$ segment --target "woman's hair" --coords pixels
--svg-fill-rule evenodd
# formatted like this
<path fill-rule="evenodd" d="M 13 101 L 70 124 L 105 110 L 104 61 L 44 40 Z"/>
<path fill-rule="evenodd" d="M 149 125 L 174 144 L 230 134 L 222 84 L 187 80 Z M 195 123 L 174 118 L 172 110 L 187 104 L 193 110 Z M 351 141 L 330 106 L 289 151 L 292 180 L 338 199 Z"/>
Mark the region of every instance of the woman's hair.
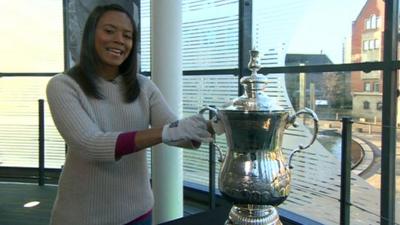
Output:
<path fill-rule="evenodd" d="M 87 95 L 101 100 L 104 97 L 98 88 L 96 81 L 98 77 L 96 69 L 99 65 L 100 59 L 95 48 L 95 36 L 97 24 L 102 16 L 109 11 L 116 11 L 124 13 L 127 15 L 131 22 L 133 30 L 132 43 L 132 49 L 125 61 L 119 66 L 119 74 L 123 77 L 124 83 L 124 93 L 126 102 L 132 102 L 136 99 L 140 92 L 139 84 L 137 80 L 137 48 L 138 44 L 137 41 L 139 35 L 131 14 L 118 4 L 111 4 L 109 5 L 105 5 L 97 6 L 89 15 L 84 28 L 82 39 L 80 55 L 80 59 L 76 66 L 70 69 L 67 74 L 74 78 Z"/>

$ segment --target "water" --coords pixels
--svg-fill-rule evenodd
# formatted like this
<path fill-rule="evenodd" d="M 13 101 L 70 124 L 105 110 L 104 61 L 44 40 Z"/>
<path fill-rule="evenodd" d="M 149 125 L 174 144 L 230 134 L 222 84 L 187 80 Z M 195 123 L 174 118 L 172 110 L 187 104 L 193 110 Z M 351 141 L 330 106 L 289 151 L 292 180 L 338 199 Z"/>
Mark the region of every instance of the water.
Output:
<path fill-rule="evenodd" d="M 335 132 L 331 131 L 322 131 L 318 134 L 317 139 L 318 141 L 340 161 L 341 159 L 341 136 Z"/>

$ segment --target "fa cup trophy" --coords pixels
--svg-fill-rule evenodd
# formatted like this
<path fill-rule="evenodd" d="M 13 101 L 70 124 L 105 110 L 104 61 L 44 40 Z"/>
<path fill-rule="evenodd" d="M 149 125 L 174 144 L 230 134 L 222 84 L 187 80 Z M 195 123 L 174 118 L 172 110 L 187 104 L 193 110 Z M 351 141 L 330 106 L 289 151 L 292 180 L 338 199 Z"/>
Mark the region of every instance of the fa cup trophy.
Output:
<path fill-rule="evenodd" d="M 276 207 L 286 200 L 290 192 L 291 174 L 291 164 L 292 156 L 297 152 L 307 148 L 315 141 L 318 130 L 318 118 L 312 110 L 306 108 L 299 111 L 293 115 L 289 115 L 289 110 L 282 108 L 265 93 L 267 78 L 256 73 L 260 68 L 258 61 L 259 52 L 251 49 L 249 67 L 252 72 L 250 76 L 243 77 L 240 82 L 244 86 L 245 94 L 239 97 L 222 109 L 206 107 L 199 112 L 203 113 L 208 110 L 213 110 L 216 114 L 215 121 L 222 122 L 225 132 L 228 148 L 226 155 L 223 159 L 219 179 L 219 188 L 224 198 L 234 203 L 225 225 L 280 225 L 281 223 Z M 312 117 L 314 123 L 313 136 L 309 144 L 305 146 L 300 145 L 298 149 L 293 150 L 289 156 L 287 164 L 282 151 L 282 139 L 284 130 L 295 123 L 296 118 L 303 113 Z"/>

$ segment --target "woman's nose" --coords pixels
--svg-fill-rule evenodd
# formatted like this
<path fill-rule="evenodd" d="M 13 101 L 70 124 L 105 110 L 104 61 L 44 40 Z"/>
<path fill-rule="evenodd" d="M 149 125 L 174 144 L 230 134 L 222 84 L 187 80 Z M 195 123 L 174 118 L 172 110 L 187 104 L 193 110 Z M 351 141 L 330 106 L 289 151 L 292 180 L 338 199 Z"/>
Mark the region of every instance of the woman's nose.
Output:
<path fill-rule="evenodd" d="M 124 39 L 123 34 L 122 32 L 117 32 L 114 37 L 114 41 L 120 44 L 123 44 L 124 43 Z"/>

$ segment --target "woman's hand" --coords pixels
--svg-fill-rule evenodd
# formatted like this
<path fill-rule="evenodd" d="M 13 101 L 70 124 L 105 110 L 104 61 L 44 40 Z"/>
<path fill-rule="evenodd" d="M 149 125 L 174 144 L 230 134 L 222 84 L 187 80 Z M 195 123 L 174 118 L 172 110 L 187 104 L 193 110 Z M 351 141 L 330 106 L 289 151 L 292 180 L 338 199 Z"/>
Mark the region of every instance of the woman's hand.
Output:
<path fill-rule="evenodd" d="M 207 122 L 200 113 L 193 116 L 182 119 L 171 123 L 164 126 L 162 132 L 162 142 L 169 145 L 175 145 L 183 141 L 211 142 L 213 141 L 212 136 L 207 129 Z"/>

